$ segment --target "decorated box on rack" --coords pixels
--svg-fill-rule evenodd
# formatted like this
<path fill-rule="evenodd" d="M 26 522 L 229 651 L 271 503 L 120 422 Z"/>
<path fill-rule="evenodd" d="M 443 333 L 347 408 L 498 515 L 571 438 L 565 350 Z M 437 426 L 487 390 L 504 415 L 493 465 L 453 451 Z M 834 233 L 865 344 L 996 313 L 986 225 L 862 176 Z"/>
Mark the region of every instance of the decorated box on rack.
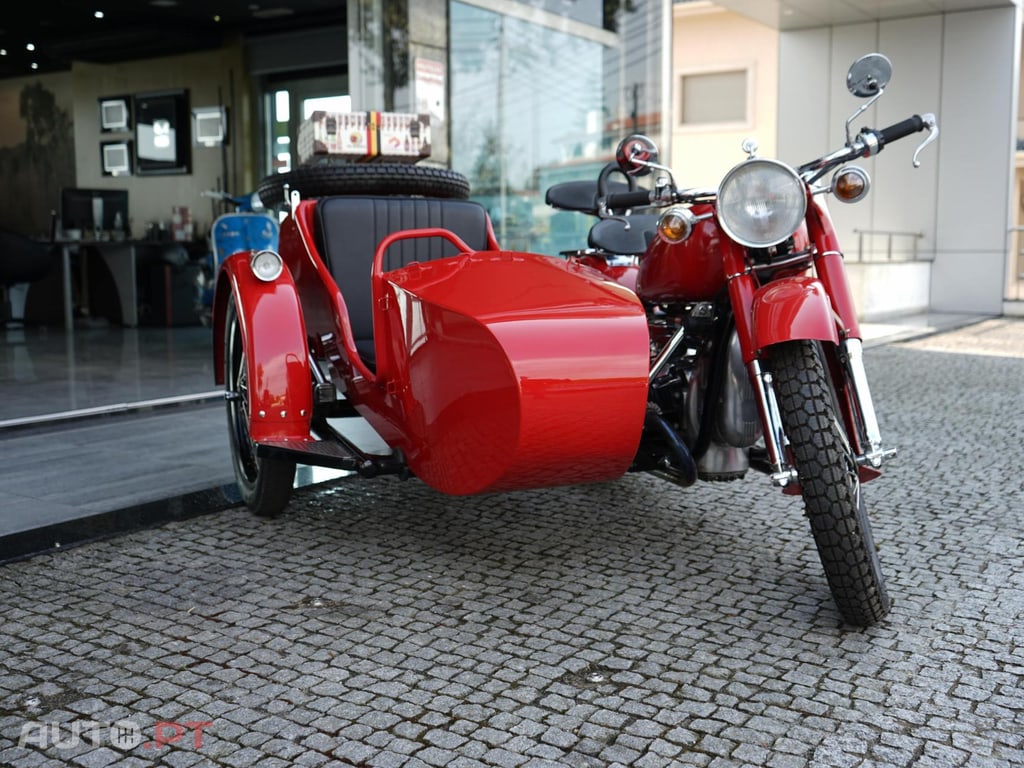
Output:
<path fill-rule="evenodd" d="M 430 156 L 431 150 L 429 114 L 379 112 L 375 111 L 347 113 L 316 111 L 300 125 L 298 135 L 298 156 L 300 165 L 330 159 L 342 159 L 358 162 L 375 161 L 414 162 Z"/>
<path fill-rule="evenodd" d="M 300 124 L 298 134 L 298 155 L 300 164 L 326 157 L 340 157 L 356 161 L 368 159 L 375 151 L 375 140 L 371 141 L 370 113 L 364 112 L 341 113 L 318 110 Z"/>
<path fill-rule="evenodd" d="M 378 151 L 373 159 L 384 161 L 404 161 L 415 162 L 431 155 L 430 114 L 374 112 L 371 115 L 371 125 L 375 123 L 378 140 Z"/>

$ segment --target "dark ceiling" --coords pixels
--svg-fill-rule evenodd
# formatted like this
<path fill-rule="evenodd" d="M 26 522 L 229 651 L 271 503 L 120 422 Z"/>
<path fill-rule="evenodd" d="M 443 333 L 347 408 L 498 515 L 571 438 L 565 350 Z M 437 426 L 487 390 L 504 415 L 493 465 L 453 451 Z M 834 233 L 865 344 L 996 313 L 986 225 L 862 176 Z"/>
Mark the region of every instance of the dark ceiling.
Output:
<path fill-rule="evenodd" d="M 67 70 L 73 61 L 107 64 L 217 48 L 235 35 L 260 36 L 343 23 L 345 18 L 345 0 L 96 0 L 92 2 L 77 0 L 42 0 L 25 7 L 15 20 L 9 10 L 0 24 L 0 78 L 22 77 L 34 74 Z M 30 43 L 35 50 L 26 50 Z"/>

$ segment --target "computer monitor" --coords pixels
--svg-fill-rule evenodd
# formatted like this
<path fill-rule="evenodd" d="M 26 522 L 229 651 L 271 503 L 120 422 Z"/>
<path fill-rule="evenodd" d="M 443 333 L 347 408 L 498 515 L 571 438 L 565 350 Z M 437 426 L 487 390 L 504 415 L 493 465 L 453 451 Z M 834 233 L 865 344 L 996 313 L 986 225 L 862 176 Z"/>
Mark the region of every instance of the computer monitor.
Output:
<path fill-rule="evenodd" d="M 114 98 L 99 99 L 101 129 L 106 132 L 111 131 L 125 131 L 130 128 L 129 121 L 130 110 L 127 96 Z"/>
<path fill-rule="evenodd" d="M 194 140 L 197 145 L 210 147 L 218 146 L 226 140 L 226 109 L 221 107 L 193 108 Z"/>
<path fill-rule="evenodd" d="M 132 171 L 131 160 L 131 143 L 126 141 L 120 142 L 105 142 L 101 144 L 102 154 L 102 170 L 104 175 L 111 176 L 130 176 Z"/>
<path fill-rule="evenodd" d="M 61 226 L 65 232 L 77 230 L 83 234 L 99 231 L 112 231 L 119 228 L 124 231 L 129 227 L 128 191 L 124 189 L 102 189 L 64 188 L 61 193 Z M 94 211 L 102 210 L 102 218 L 98 223 L 95 219 Z M 101 201 L 94 204 L 94 200 Z"/>

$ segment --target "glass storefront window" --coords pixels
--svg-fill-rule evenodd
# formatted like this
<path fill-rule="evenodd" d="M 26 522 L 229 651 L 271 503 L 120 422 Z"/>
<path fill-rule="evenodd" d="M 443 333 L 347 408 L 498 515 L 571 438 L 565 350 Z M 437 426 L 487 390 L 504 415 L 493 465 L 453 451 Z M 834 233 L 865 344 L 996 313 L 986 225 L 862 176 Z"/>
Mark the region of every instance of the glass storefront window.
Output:
<path fill-rule="evenodd" d="M 612 159 L 617 141 L 634 131 L 661 138 L 662 0 L 583 0 L 570 4 L 552 2 L 528 5 L 508 0 L 453 0 L 450 5 L 450 47 L 452 167 L 469 177 L 473 196 L 489 209 L 500 244 L 505 248 L 553 254 L 586 247 L 586 233 L 594 220 L 581 214 L 555 211 L 544 204 L 545 189 L 560 181 L 596 178 L 601 168 Z"/>

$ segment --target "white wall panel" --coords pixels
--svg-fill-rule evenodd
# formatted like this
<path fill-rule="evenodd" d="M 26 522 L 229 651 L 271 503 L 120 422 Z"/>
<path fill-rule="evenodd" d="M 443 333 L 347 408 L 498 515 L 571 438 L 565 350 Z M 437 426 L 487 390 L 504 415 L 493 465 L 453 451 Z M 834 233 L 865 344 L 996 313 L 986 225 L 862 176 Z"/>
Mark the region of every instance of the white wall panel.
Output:
<path fill-rule="evenodd" d="M 1016 17 L 1014 9 L 997 9 L 946 15 L 943 42 L 942 83 L 939 150 L 940 173 L 937 194 L 937 253 L 933 271 L 932 304 L 935 309 L 1000 313 L 1002 306 L 1010 185 L 1016 116 L 1012 114 L 1014 79 L 1014 40 Z"/>
<path fill-rule="evenodd" d="M 854 128 L 888 126 L 914 114 L 934 112 L 938 118 L 941 138 L 921 155 L 922 167 L 913 170 L 910 158 L 923 137 L 909 137 L 889 147 L 875 159 L 859 162 L 870 172 L 874 185 L 869 199 L 853 206 L 830 205 L 846 251 L 856 251 L 855 229 L 923 232 L 925 237 L 915 243 L 922 254 L 936 257 L 931 273 L 931 306 L 938 311 L 1001 312 L 1015 124 L 1013 102 L 1017 8 L 998 8 L 780 33 L 779 158 L 796 164 L 839 146 L 843 140 L 843 124 L 858 104 L 845 90 L 845 73 L 853 58 L 876 49 L 893 60 L 894 77 L 882 100 L 855 121 Z M 910 250 L 913 241 L 899 240 L 895 248 Z M 919 296 L 920 286 L 907 286 L 907 291 Z"/>
<path fill-rule="evenodd" d="M 784 161 L 798 164 L 823 153 L 829 148 L 832 139 L 829 134 L 828 109 L 830 95 L 829 84 L 833 79 L 829 70 L 831 33 L 830 29 L 816 29 L 783 34 L 780 39 L 779 60 L 779 97 L 778 158 Z"/>

